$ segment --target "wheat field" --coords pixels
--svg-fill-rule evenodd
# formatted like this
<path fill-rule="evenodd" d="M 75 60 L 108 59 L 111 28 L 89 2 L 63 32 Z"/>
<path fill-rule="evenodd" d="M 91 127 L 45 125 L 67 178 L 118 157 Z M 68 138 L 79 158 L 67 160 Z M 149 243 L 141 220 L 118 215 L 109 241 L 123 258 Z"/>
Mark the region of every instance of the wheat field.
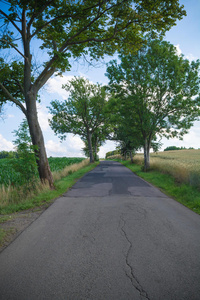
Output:
<path fill-rule="evenodd" d="M 159 152 L 150 154 L 150 169 L 157 170 L 169 174 L 175 177 L 176 181 L 182 183 L 188 183 L 192 186 L 196 186 L 196 187 L 200 188 L 200 150 L 195 150 L 179 150 Z M 138 164 L 143 164 L 144 159 L 143 158 L 143 154 L 136 154 L 134 158 L 134 162 Z"/>

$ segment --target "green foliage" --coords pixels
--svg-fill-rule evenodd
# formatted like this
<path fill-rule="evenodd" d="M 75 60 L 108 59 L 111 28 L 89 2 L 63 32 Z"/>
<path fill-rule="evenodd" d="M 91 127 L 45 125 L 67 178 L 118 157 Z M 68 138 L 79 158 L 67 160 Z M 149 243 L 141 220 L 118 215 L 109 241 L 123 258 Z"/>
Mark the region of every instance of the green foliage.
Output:
<path fill-rule="evenodd" d="M 80 162 L 84 160 L 85 158 L 68 157 L 49 157 L 48 159 L 52 173 L 54 171 L 58 171 L 63 169 L 67 166 L 75 164 Z"/>
<path fill-rule="evenodd" d="M 119 150 L 114 150 L 112 151 L 107 152 L 105 157 L 108 158 L 110 156 L 116 155 L 121 153 L 120 152 Z"/>
<path fill-rule="evenodd" d="M 24 184 L 24 179 L 21 174 L 22 160 L 16 159 L 1 159 L 0 162 L 0 185 L 9 186 L 7 185 L 12 184 L 12 186 L 18 186 Z M 84 158 L 80 158 L 56 157 L 50 157 L 48 160 L 50 165 L 51 171 L 58 171 L 63 169 L 67 166 L 77 163 L 81 162 Z M 25 168 L 24 167 L 23 172 L 28 175 L 28 170 L 27 173 Z M 18 167 L 13 167 L 16 166 Z"/>
<path fill-rule="evenodd" d="M 155 40 L 149 42 L 135 55 L 121 55 L 121 64 L 118 65 L 116 61 L 110 62 L 107 69 L 107 75 L 110 80 L 110 89 L 115 95 L 115 101 L 117 102 L 119 114 L 122 120 L 122 136 L 127 136 L 128 131 L 132 132 L 132 140 L 128 137 L 131 143 L 134 138 L 139 145 L 144 147 L 145 165 L 146 170 L 149 166 L 149 153 L 152 143 L 156 138 L 156 134 L 162 136 L 169 138 L 177 137 L 181 138 L 186 133 L 193 124 L 194 120 L 197 120 L 200 114 L 199 77 L 199 61 L 194 62 L 190 62 L 177 54 L 176 48 L 172 45 L 165 41 Z"/>
<path fill-rule="evenodd" d="M 8 214 L 28 209 L 40 206 L 45 204 L 52 203 L 53 200 L 60 196 L 64 193 L 71 187 L 74 185 L 76 181 L 80 178 L 86 173 L 90 171 L 95 167 L 96 167 L 98 163 L 94 163 L 96 164 L 91 164 L 81 168 L 67 176 L 55 182 L 55 187 L 54 191 L 49 189 L 41 190 L 31 197 L 29 195 L 28 199 L 22 197 L 18 202 L 14 202 L 10 201 L 6 206 L 0 204 L 0 214 Z"/>
<path fill-rule="evenodd" d="M 33 187 L 38 177 L 37 165 L 36 160 L 35 152 L 36 148 L 32 145 L 31 140 L 29 133 L 27 121 L 25 119 L 20 125 L 18 130 L 15 130 L 14 133 L 16 138 L 14 142 L 15 146 L 16 146 L 18 158 L 16 159 L 10 160 L 10 163 L 16 174 L 19 174 L 17 185 L 21 185 L 30 187 L 31 184 Z M 13 180 L 10 184 L 14 184 Z"/>
<path fill-rule="evenodd" d="M 135 53 L 141 46 L 145 39 L 145 33 L 152 33 L 152 35 L 161 35 L 175 25 L 176 19 L 181 19 L 186 13 L 178 0 L 161 1 L 157 0 L 152 2 L 144 0 L 89 0 L 81 1 L 59 0 L 55 1 L 49 0 L 36 1 L 14 0 L 5 0 L 0 10 L 0 24 L 1 28 L 0 39 L 0 47 L 3 52 L 10 48 L 18 55 L 13 61 L 0 58 L 0 113 L 2 109 L 2 105 L 9 101 L 19 107 L 27 118 L 34 145 L 38 148 L 38 168 L 41 181 L 48 180 L 51 187 L 53 187 L 52 177 L 49 168 L 42 133 L 38 121 L 36 102 L 39 91 L 53 74 L 60 74 L 70 69 L 73 60 L 83 56 L 92 60 L 102 58 L 107 54 L 111 55 L 116 52 Z M 44 50 L 46 61 L 40 62 L 39 57 Z M 37 53 L 37 58 L 35 62 L 33 53 Z"/>
<path fill-rule="evenodd" d="M 159 34 L 163 35 L 165 31 L 175 25 L 176 19 L 181 19 L 186 13 L 182 6 L 180 6 L 178 0 L 163 1 L 157 0 L 152 4 L 150 1 L 127 0 L 111 0 L 101 1 L 97 0 L 77 1 L 51 1 L 47 0 L 41 1 L 26 1 L 22 0 L 18 1 L 9 0 L 2 7 L 0 11 L 1 19 L 1 25 L 0 48 L 3 50 L 9 48 L 13 49 L 19 57 L 11 62 L 5 62 L 1 57 L 0 62 L 1 99 L 4 102 L 8 100 L 16 103 L 25 113 L 25 108 L 19 104 L 25 99 L 29 90 L 28 86 L 32 80 L 33 85 L 29 88 L 35 88 L 38 90 L 54 72 L 63 72 L 70 69 L 72 59 L 77 58 L 84 54 L 91 57 L 91 59 L 98 59 L 106 54 L 111 55 L 116 51 L 126 53 L 130 52 L 135 53 L 141 46 L 144 40 L 144 33 L 150 33 L 155 36 Z M 38 77 L 33 77 L 32 47 L 32 41 L 35 37 L 40 41 L 39 46 L 41 50 L 46 50 L 48 57 L 47 61 L 43 63 L 43 70 L 41 67 Z M 25 51 L 21 53 L 21 41 Z M 5 87 L 9 94 L 2 88 Z M 20 28 L 26 28 L 22 31 Z"/>
<path fill-rule="evenodd" d="M 69 98 L 63 102 L 60 102 L 57 100 L 51 102 L 51 107 L 49 107 L 50 112 L 53 116 L 52 120 L 50 120 L 50 124 L 52 128 L 55 132 L 62 140 L 66 137 L 65 133 L 71 133 L 80 135 L 82 137 L 87 137 L 87 131 L 92 133 L 104 119 L 103 113 L 103 109 L 105 105 L 105 98 L 106 96 L 105 89 L 98 84 L 91 84 L 87 79 L 75 77 L 77 78 L 73 79 L 67 84 L 63 86 L 66 90 L 70 92 Z"/>
<path fill-rule="evenodd" d="M 23 63 L 19 61 L 15 60 L 14 59 L 11 63 L 7 63 L 2 59 L 4 58 L 0 58 L 0 81 L 3 86 L 8 90 L 9 90 L 10 94 L 14 94 L 15 101 L 19 101 L 24 102 L 24 97 L 22 88 L 22 84 L 24 79 L 23 67 Z M 6 102 L 4 101 L 8 100 L 8 96 L 6 95 L 2 89 L 0 89 L 1 102 Z"/>
<path fill-rule="evenodd" d="M 65 138 L 67 133 L 78 134 L 86 144 L 86 153 L 88 150 L 90 157 L 92 163 L 93 159 L 93 154 L 94 148 L 99 146 L 100 142 L 102 143 L 105 139 L 108 128 L 109 127 L 108 116 L 106 109 L 107 105 L 105 88 L 98 84 L 92 84 L 87 80 L 83 78 L 79 77 L 73 79 L 67 84 L 63 86 L 66 90 L 70 92 L 69 98 L 63 102 L 60 102 L 57 100 L 51 102 L 50 112 L 53 116 L 50 122 L 50 126 L 54 131 L 61 139 Z"/>
<path fill-rule="evenodd" d="M 187 148 L 183 147 L 170 146 L 166 148 L 165 147 L 164 151 L 168 151 L 177 150 L 183 150 L 181 149 L 185 150 Z"/>
<path fill-rule="evenodd" d="M 16 158 L 17 157 L 17 153 L 14 151 L 0 151 L 0 159 L 9 158 Z"/>
<path fill-rule="evenodd" d="M 187 148 L 185 147 L 178 147 L 174 146 L 170 146 L 164 149 L 164 151 L 181 150 L 187 150 Z M 193 147 L 189 147 L 188 150 L 193 150 L 194 148 Z"/>

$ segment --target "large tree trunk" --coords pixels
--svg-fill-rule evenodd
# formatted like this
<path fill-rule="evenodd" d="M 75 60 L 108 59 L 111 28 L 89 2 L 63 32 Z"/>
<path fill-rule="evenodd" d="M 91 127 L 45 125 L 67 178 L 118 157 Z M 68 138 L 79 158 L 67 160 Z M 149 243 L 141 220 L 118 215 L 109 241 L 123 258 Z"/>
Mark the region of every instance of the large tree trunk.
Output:
<path fill-rule="evenodd" d="M 25 58 L 24 61 L 24 90 L 26 106 L 26 115 L 29 127 L 31 137 L 33 146 L 35 146 L 36 161 L 37 161 L 39 175 L 42 183 L 48 182 L 50 187 L 50 188 L 54 189 L 53 178 L 47 157 L 44 141 L 43 135 L 38 121 L 36 102 L 38 90 L 42 87 L 50 76 L 53 71 L 46 75 L 46 77 L 42 79 L 34 86 L 31 82 L 31 75 L 32 69 L 31 71 L 32 62 L 31 64 L 32 56 L 30 50 L 30 33 L 27 27 L 25 12 L 24 11 L 22 21 L 22 37 L 23 41 Z"/>
<path fill-rule="evenodd" d="M 89 131 L 87 135 L 88 140 L 88 144 L 90 159 L 90 163 L 93 163 L 94 161 L 93 151 L 92 146 L 92 135 Z"/>
<path fill-rule="evenodd" d="M 145 137 L 144 144 L 144 171 L 146 172 L 150 167 L 150 149 L 151 141 L 150 141 L 146 138 Z"/>
<path fill-rule="evenodd" d="M 98 159 L 98 154 L 97 156 L 98 150 L 98 139 L 96 136 L 95 140 L 94 151 L 94 155 L 95 157 L 94 158 L 96 162 Z"/>
<path fill-rule="evenodd" d="M 33 145 L 36 146 L 35 152 L 37 157 L 38 172 L 39 172 L 40 179 L 42 183 L 48 182 L 51 189 L 52 188 L 53 190 L 54 186 L 53 181 L 53 177 L 51 172 L 45 148 L 43 135 L 38 121 L 37 111 L 36 104 L 36 95 L 29 93 L 29 98 L 27 102 L 27 119 L 29 127 L 31 137 Z"/>
<path fill-rule="evenodd" d="M 133 155 L 131 149 L 130 152 L 131 163 L 133 163 Z"/>

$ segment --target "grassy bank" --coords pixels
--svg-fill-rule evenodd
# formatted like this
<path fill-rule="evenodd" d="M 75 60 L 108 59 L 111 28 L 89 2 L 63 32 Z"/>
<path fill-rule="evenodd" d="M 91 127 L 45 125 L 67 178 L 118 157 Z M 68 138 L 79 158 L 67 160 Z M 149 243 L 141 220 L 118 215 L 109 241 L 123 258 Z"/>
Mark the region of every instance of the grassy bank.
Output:
<path fill-rule="evenodd" d="M 190 185 L 189 183 L 181 183 L 177 181 L 175 177 L 169 174 L 165 174 L 160 171 L 153 169 L 147 172 L 146 173 L 141 170 L 141 165 L 133 164 L 132 165 L 130 161 L 121 161 L 122 165 L 123 164 L 130 169 L 136 174 L 160 189 L 166 194 L 181 203 L 195 212 L 199 214 L 200 214 L 200 192 L 198 188 Z"/>
<path fill-rule="evenodd" d="M 14 187 L 10 186 L 7 188 L 2 187 L 0 191 L 0 214 L 3 215 L 10 214 L 15 212 L 32 208 L 43 205 L 50 202 L 61 195 L 65 192 L 81 177 L 86 173 L 94 168 L 98 163 L 90 164 L 88 160 L 81 161 L 82 162 L 68 166 L 62 170 L 57 171 L 52 173 L 55 181 L 55 190 L 50 190 L 48 184 L 42 185 L 39 181 L 33 190 L 27 191 L 27 186 L 24 192 L 23 187 L 19 188 Z"/>

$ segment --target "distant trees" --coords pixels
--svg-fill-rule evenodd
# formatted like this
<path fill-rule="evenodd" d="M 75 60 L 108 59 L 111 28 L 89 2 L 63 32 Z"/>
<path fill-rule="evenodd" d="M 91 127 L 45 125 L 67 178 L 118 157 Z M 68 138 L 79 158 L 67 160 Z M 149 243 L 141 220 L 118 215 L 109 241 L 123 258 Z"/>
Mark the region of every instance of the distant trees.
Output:
<path fill-rule="evenodd" d="M 181 150 L 192 150 L 195 148 L 191 147 L 187 149 L 186 147 L 178 147 L 174 146 L 170 146 L 168 147 L 167 147 L 163 150 L 166 151 Z"/>
<path fill-rule="evenodd" d="M 1 34 L 0 39 L 0 46 L 2 53 L 10 48 L 15 54 L 14 59 L 6 59 L 6 54 L 0 58 L 0 109 L 8 101 L 16 105 L 24 114 L 27 119 L 33 145 L 37 146 L 36 150 L 39 175 L 42 182 L 47 181 L 53 189 L 53 179 L 47 158 L 43 136 L 38 119 L 36 103 L 39 91 L 53 74 L 60 74 L 71 69 L 71 65 L 74 59 L 78 59 L 83 55 L 91 59 L 103 58 L 105 54 L 111 55 L 117 51 L 127 53 L 136 51 L 142 45 L 146 32 L 154 35 L 158 33 L 163 34 L 174 25 L 177 19 L 181 19 L 186 13 L 178 0 L 135 1 L 131 0 L 88 0 L 82 1 L 56 0 L 28 1 L 20 0 L 1 0 L 0 17 Z M 45 56 L 44 61 L 40 61 L 40 53 Z"/>
<path fill-rule="evenodd" d="M 136 55 L 120 55 L 121 63 L 118 65 L 116 61 L 109 62 L 107 69 L 107 75 L 110 81 L 109 83 L 110 89 L 115 96 L 118 107 L 118 114 L 126 128 L 124 136 L 128 132 L 132 131 L 132 139 L 140 143 L 144 149 L 144 169 L 147 170 L 150 165 L 150 159 L 149 155 L 153 140 L 156 140 L 157 135 L 168 137 L 177 137 L 181 138 L 186 133 L 193 124 L 194 120 L 198 119 L 200 114 L 199 77 L 199 61 L 194 61 L 190 62 L 182 56 L 178 56 L 174 46 L 165 41 L 153 40 L 141 48 Z"/>
<path fill-rule="evenodd" d="M 0 159 L 7 158 L 16 158 L 18 156 L 17 153 L 18 152 L 12 151 L 0 151 Z"/>
<path fill-rule="evenodd" d="M 67 133 L 71 133 L 79 135 L 85 143 L 86 146 L 85 151 L 89 154 L 90 162 L 94 162 L 94 152 L 97 156 L 97 149 L 106 138 L 109 126 L 109 120 L 107 112 L 107 104 L 105 88 L 98 84 L 92 84 L 86 79 L 79 77 L 73 79 L 67 84 L 62 87 L 70 92 L 70 96 L 63 103 L 56 100 L 51 102 L 51 107 L 49 107 L 50 113 L 52 114 L 52 118 L 50 121 L 50 126 L 61 139 L 65 138 Z"/>

